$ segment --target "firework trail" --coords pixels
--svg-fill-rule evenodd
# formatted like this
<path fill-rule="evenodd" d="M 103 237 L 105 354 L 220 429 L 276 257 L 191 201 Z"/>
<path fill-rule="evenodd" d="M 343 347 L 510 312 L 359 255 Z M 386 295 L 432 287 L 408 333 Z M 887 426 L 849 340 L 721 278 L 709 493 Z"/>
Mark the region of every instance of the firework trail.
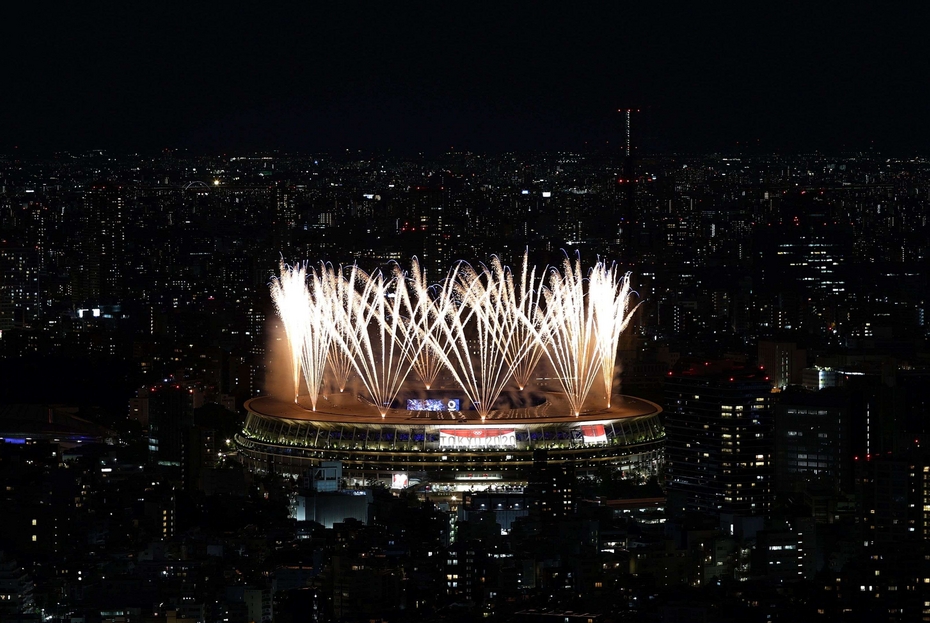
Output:
<path fill-rule="evenodd" d="M 549 287 L 544 293 L 546 306 L 541 340 L 544 344 L 547 357 L 556 373 L 574 415 L 579 415 L 599 369 L 600 361 L 593 309 L 590 298 L 585 296 L 584 278 L 579 258 L 573 263 L 566 257 L 563 262 L 561 272 L 555 268 L 550 271 Z"/>
<path fill-rule="evenodd" d="M 436 305 L 432 299 L 430 292 L 431 288 L 426 280 L 425 272 L 420 266 L 417 258 L 413 258 L 411 271 L 407 286 L 409 296 L 412 301 L 410 320 L 413 326 L 414 344 L 412 351 L 414 369 L 426 389 L 430 389 L 444 366 L 440 352 L 444 352 L 442 348 L 437 349 L 435 345 L 440 336 L 435 334 L 439 324 L 434 321 Z"/>
<path fill-rule="evenodd" d="M 293 374 L 293 389 L 295 401 L 298 395 L 301 371 L 301 361 L 303 346 L 306 334 L 309 329 L 310 303 L 310 295 L 306 282 L 307 271 L 306 264 L 290 266 L 282 261 L 279 266 L 279 276 L 272 278 L 270 286 L 272 300 L 284 326 L 288 342 Z"/>
<path fill-rule="evenodd" d="M 639 305 L 630 308 L 631 290 L 629 281 L 630 273 L 626 273 L 621 276 L 615 264 L 608 267 L 605 262 L 599 261 L 589 275 L 588 295 L 594 314 L 595 331 L 600 359 L 600 365 L 608 407 L 610 407 L 614 369 L 620 337 Z"/>

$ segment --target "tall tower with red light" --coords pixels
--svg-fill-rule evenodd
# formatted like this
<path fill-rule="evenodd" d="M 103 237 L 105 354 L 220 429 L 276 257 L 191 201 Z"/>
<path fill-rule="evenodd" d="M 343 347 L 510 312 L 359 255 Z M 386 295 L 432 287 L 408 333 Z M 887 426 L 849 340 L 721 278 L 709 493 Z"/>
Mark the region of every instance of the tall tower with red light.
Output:
<path fill-rule="evenodd" d="M 632 139 L 632 115 L 639 112 L 639 109 L 631 108 L 621 108 L 617 110 L 623 115 L 624 124 L 623 129 L 624 134 L 621 171 L 617 179 L 617 189 L 619 197 L 618 223 L 619 231 L 620 251 L 623 257 L 630 259 L 635 256 L 635 237 L 633 233 L 638 217 L 636 206 L 636 195 L 635 152 Z"/>

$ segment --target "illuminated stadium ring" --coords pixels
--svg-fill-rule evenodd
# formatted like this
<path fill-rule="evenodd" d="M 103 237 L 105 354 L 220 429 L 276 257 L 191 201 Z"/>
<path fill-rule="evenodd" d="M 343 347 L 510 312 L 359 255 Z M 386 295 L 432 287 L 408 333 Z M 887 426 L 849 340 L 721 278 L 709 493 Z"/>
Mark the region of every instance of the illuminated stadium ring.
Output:
<path fill-rule="evenodd" d="M 665 434 L 659 415 L 661 408 L 651 401 L 629 396 L 614 396 L 611 407 L 586 411 L 578 417 L 567 415 L 568 407 L 558 394 L 547 392 L 539 403 L 529 407 L 496 410 L 483 422 L 474 410 L 448 411 L 389 409 L 382 418 L 363 399 L 348 392 L 325 398 L 314 412 L 304 406 L 270 397 L 257 397 L 245 403 L 248 415 L 242 432 L 235 437 L 240 456 L 254 470 L 298 474 L 325 461 L 342 461 L 344 475 L 349 481 L 390 480 L 393 474 L 403 473 L 434 482 L 449 482 L 463 479 L 514 482 L 525 480 L 537 449 L 547 449 L 549 461 L 573 461 L 577 475 L 592 474 L 600 465 L 655 473 L 663 459 Z M 447 408 L 451 401 L 441 398 Z"/>

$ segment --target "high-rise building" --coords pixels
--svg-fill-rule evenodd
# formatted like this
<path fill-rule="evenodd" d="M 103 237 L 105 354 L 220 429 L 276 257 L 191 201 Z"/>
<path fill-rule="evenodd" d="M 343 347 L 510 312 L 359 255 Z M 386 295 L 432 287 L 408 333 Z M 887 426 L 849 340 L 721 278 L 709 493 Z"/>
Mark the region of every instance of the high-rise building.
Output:
<path fill-rule="evenodd" d="M 894 453 L 860 456 L 855 457 L 857 494 L 860 504 L 860 522 L 864 546 L 878 548 L 889 543 L 900 542 L 930 542 L 930 454 L 916 443 L 911 449 Z"/>
<path fill-rule="evenodd" d="M 34 249 L 22 247 L 11 247 L 0 243 L 0 330 L 27 327 L 40 316 L 41 305 L 39 253 Z"/>
<path fill-rule="evenodd" d="M 758 360 L 774 387 L 784 387 L 788 385 L 800 385 L 803 381 L 803 371 L 807 366 L 807 355 L 805 349 L 798 349 L 795 342 L 783 342 L 772 340 L 758 340 Z"/>
<path fill-rule="evenodd" d="M 446 595 L 454 596 L 457 601 L 472 602 L 483 602 L 486 589 L 489 563 L 488 546 L 484 541 L 468 539 L 464 541 L 458 540 L 449 547 L 446 560 Z"/>
<path fill-rule="evenodd" d="M 14 559 L 8 557 L 0 550 L 0 614 L 22 614 L 33 611 L 34 607 L 33 591 L 34 587 L 32 581 Z"/>
<path fill-rule="evenodd" d="M 247 620 L 257 623 L 270 623 L 273 619 L 273 601 L 272 599 L 273 591 L 267 588 L 253 587 L 249 586 L 244 588 L 243 597 L 247 612 Z"/>
<path fill-rule="evenodd" d="M 773 405 L 770 382 L 761 370 L 737 367 L 733 362 L 701 362 L 691 365 L 685 364 L 670 372 L 665 384 L 667 442 L 666 449 L 666 469 L 670 508 L 679 511 L 697 511 L 711 514 L 750 517 L 766 517 L 771 507 L 773 492 Z"/>
<path fill-rule="evenodd" d="M 99 184 L 91 187 L 84 193 L 83 232 L 80 262 L 75 276 L 74 295 L 79 301 L 94 305 L 120 303 L 124 284 L 125 244 L 125 229 L 130 192 L 128 187 L 110 184 Z"/>
<path fill-rule="evenodd" d="M 814 393 L 784 393 L 775 409 L 775 452 L 776 488 L 780 491 L 790 492 L 802 489 L 832 490 L 833 493 L 852 492 L 852 446 L 850 434 L 850 418 L 847 393 L 836 390 Z"/>
<path fill-rule="evenodd" d="M 296 197 L 295 189 L 279 183 L 275 188 L 275 206 L 273 228 L 273 237 L 272 244 L 273 248 L 286 255 L 292 252 L 293 236 L 297 220 Z"/>
<path fill-rule="evenodd" d="M 864 552 L 857 565 L 846 565 L 841 581 L 852 588 L 843 607 L 849 611 L 882 612 L 901 615 L 895 620 L 930 620 L 930 573 L 927 561 L 930 555 L 930 458 L 918 439 L 910 449 L 873 455 L 858 456 L 856 462 L 856 477 L 858 508 L 858 525 Z"/>
<path fill-rule="evenodd" d="M 574 466 L 569 462 L 551 461 L 545 448 L 533 452 L 533 465 L 526 488 L 526 496 L 528 500 L 530 514 L 543 520 L 554 520 L 563 519 L 572 515 L 575 507 L 575 479 Z"/>
<path fill-rule="evenodd" d="M 165 384 L 150 388 L 148 399 L 149 435 L 149 448 L 150 462 L 179 468 L 183 465 L 185 450 L 194 420 L 193 411 L 202 400 L 201 394 L 195 389 L 182 386 L 178 384 Z"/>
<path fill-rule="evenodd" d="M 440 279 L 451 262 L 452 253 L 449 217 L 449 193 L 444 188 L 424 195 L 430 202 L 424 206 L 421 219 L 425 220 L 426 233 L 425 244 L 423 251 L 422 267 L 426 270 L 427 278 L 435 281 Z"/>
<path fill-rule="evenodd" d="M 182 478 L 184 488 L 188 490 L 203 490 L 203 471 L 216 467 L 218 454 L 216 431 L 202 426 L 191 426 L 182 440 Z"/>
<path fill-rule="evenodd" d="M 907 462 L 908 470 L 908 498 L 909 502 L 908 533 L 915 539 L 930 543 L 930 457 L 926 451 L 919 453 L 919 447 L 911 452 Z"/>

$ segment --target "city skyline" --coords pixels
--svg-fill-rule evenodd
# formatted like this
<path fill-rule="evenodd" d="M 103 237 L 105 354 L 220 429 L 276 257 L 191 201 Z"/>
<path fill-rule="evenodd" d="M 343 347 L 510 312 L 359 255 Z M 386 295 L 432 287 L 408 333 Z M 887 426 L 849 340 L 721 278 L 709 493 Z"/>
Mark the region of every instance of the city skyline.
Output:
<path fill-rule="evenodd" d="M 631 620 L 653 620 L 684 607 L 710 620 L 752 620 L 787 612 L 794 619 L 924 610 L 930 491 L 927 310 L 929 160 L 872 153 L 733 156 L 643 155 L 561 152 L 492 155 L 457 151 L 411 158 L 356 153 L 199 156 L 167 149 L 148 156 L 90 152 L 0 158 L 0 493 L 5 515 L 0 550 L 0 613 L 73 623 L 72 613 L 102 621 L 119 604 L 129 623 L 156 623 L 180 616 L 205 623 L 344 619 L 457 620 L 455 609 L 501 623 L 586 613 L 584 623 L 625 611 Z M 573 414 L 551 361 L 531 374 L 532 400 L 520 402 L 516 386 L 486 420 L 450 371 L 425 392 L 417 386 L 382 415 L 359 381 L 329 395 L 315 414 L 294 401 L 293 358 L 268 285 L 283 261 L 319 260 L 389 274 L 406 258 L 417 256 L 426 284 L 440 281 L 457 259 L 492 263 L 484 284 L 500 283 L 493 264 L 555 266 L 577 252 L 585 265 L 616 260 L 643 302 L 615 346 L 602 352 L 620 368 L 612 407 Z M 463 363 L 484 330 L 458 331 Z M 367 325 L 371 337 L 398 315 L 394 308 Z M 356 319 L 378 295 L 346 308 Z M 434 320 L 452 309 L 444 305 L 424 312 Z"/>

